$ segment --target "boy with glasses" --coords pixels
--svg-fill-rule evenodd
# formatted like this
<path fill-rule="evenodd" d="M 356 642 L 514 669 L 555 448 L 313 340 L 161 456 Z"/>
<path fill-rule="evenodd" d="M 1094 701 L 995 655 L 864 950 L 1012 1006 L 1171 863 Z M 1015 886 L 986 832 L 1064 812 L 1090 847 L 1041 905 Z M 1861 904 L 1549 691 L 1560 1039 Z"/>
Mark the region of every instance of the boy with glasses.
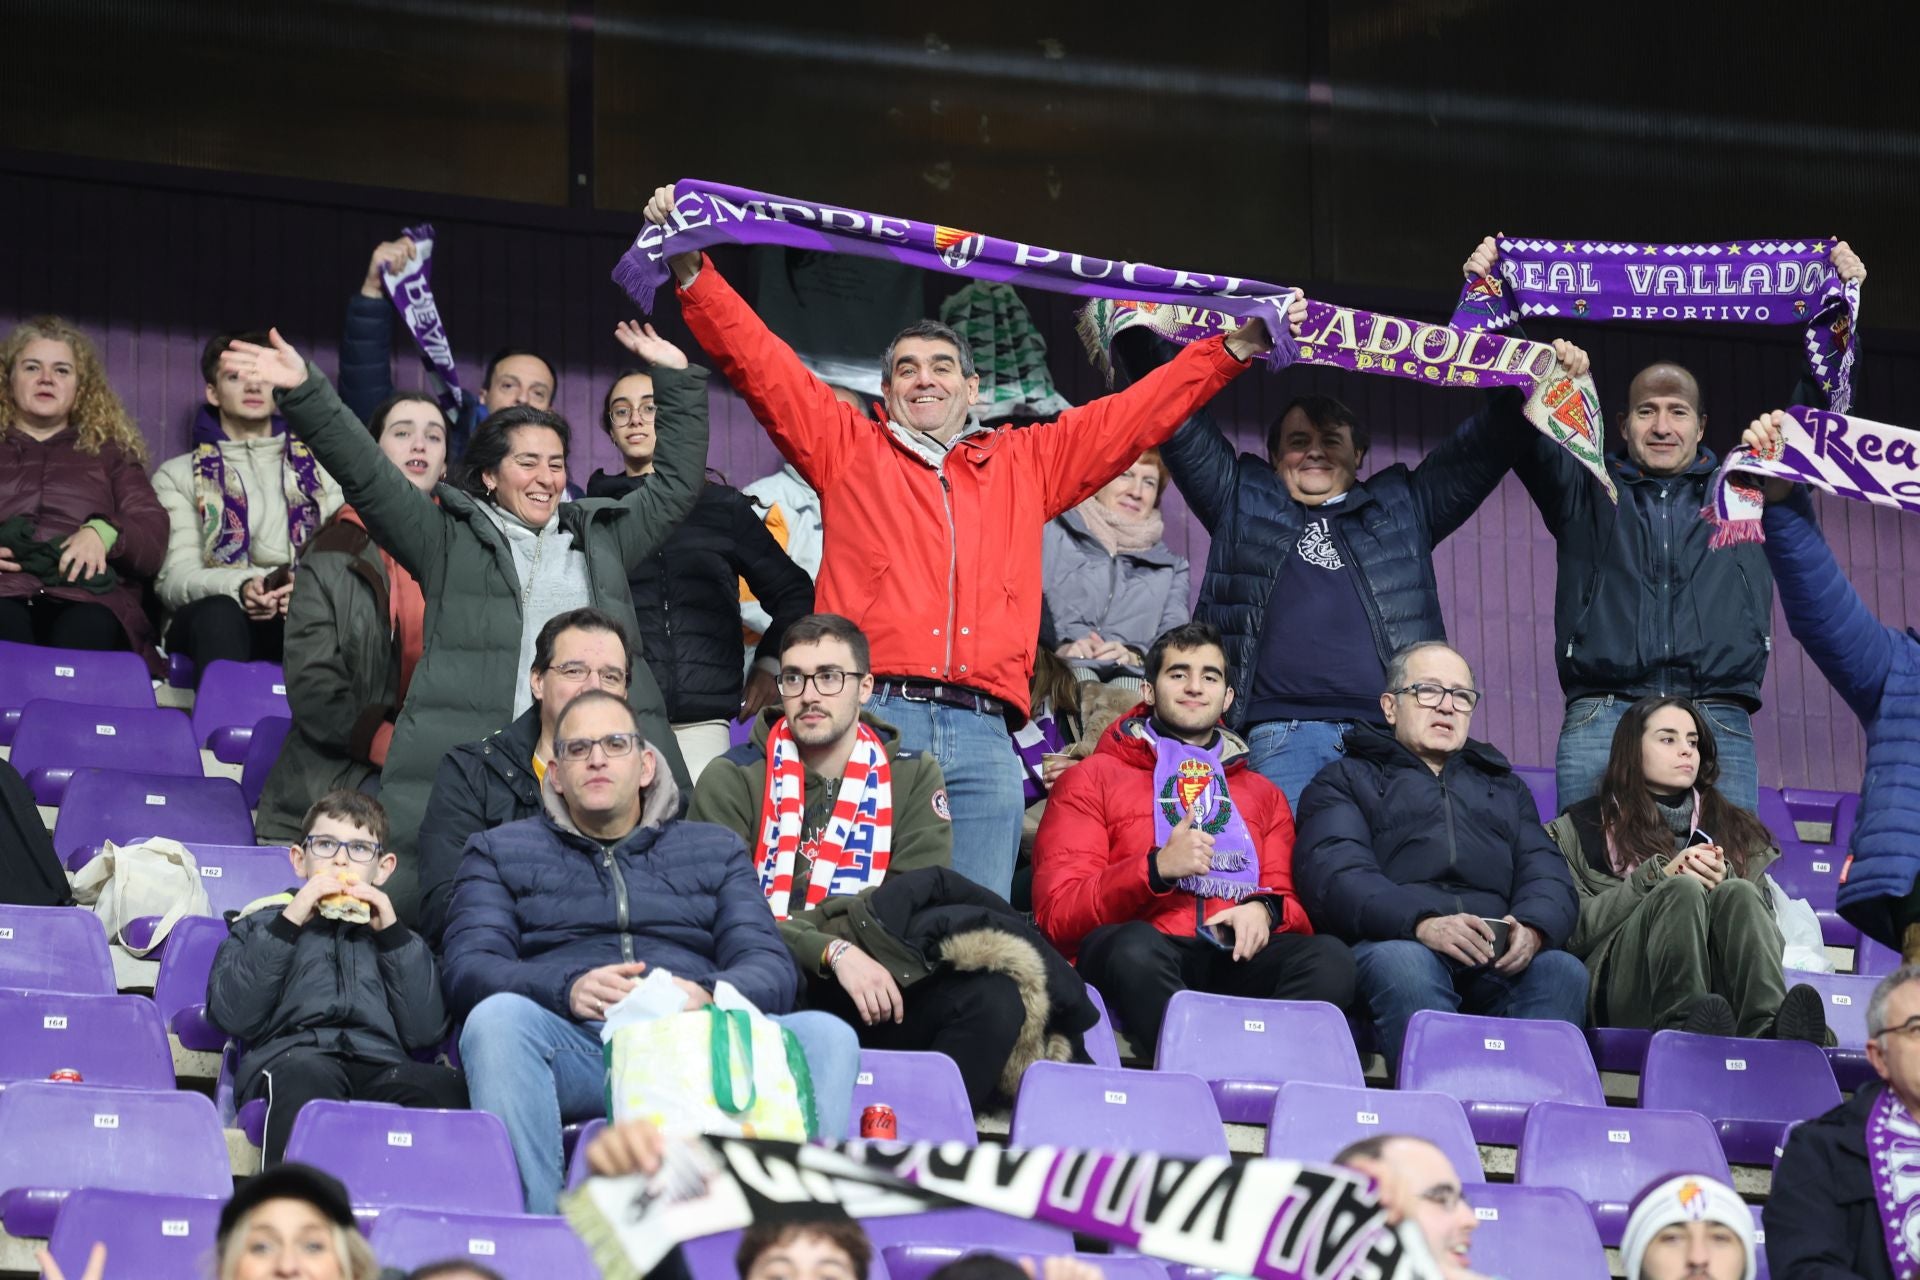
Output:
<path fill-rule="evenodd" d="M 1541 826 L 1530 791 L 1496 749 L 1467 735 L 1480 696 L 1465 658 L 1444 643 L 1428 640 L 1394 654 L 1379 703 L 1388 731 L 1362 725 L 1347 734 L 1343 757 L 1324 767 L 1302 794 L 1294 866 L 1296 887 L 1315 928 L 1353 944 L 1361 994 L 1369 1001 L 1389 1069 L 1397 1069 L 1406 1023 L 1421 1008 L 1583 1023 L 1588 981 L 1585 965 L 1561 948 L 1577 923 L 1577 896 L 1566 862 Z"/>
<path fill-rule="evenodd" d="M 295 1117 L 305 1102 L 316 1099 L 383 1101 L 424 1108 L 464 1108 L 468 1095 L 459 1070 L 412 1059 L 411 1054 L 437 1045 L 451 1028 L 433 956 L 423 939 L 398 920 L 382 886 L 394 872 L 397 858 L 387 847 L 387 817 L 377 800 L 355 791 L 333 790 L 316 802 L 304 818 L 302 841 L 288 851 L 300 888 L 255 902 L 238 915 L 217 953 L 208 984 L 208 1018 L 244 1045 L 235 1081 L 237 1101 L 268 1100 L 262 1164 L 279 1163 Z"/>

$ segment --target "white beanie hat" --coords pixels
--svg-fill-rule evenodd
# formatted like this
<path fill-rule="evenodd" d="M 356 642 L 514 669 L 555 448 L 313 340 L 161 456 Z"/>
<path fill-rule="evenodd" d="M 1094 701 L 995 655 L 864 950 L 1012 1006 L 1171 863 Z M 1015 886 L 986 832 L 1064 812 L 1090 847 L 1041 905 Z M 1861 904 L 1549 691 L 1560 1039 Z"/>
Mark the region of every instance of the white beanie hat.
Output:
<path fill-rule="evenodd" d="M 1732 1188 L 1705 1175 L 1690 1174 L 1676 1176 L 1649 1187 L 1636 1198 L 1621 1241 L 1627 1280 L 1639 1280 L 1642 1258 L 1649 1243 L 1665 1227 L 1691 1221 L 1713 1221 L 1734 1229 L 1744 1245 L 1745 1256 L 1744 1280 L 1754 1280 L 1756 1273 L 1755 1229 L 1749 1208 Z"/>

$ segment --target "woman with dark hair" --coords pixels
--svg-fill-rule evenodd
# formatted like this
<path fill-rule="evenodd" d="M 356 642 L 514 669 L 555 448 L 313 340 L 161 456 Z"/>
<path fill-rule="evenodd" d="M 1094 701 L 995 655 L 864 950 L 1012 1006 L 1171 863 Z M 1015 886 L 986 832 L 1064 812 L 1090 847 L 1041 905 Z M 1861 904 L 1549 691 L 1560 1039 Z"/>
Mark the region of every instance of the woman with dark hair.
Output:
<path fill-rule="evenodd" d="M 1580 918 L 1567 950 L 1585 961 L 1590 973 L 1589 1019 L 1595 1025 L 1826 1042 L 1823 999 L 1810 985 L 1785 986 L 1782 939 L 1764 873 L 1780 854 L 1767 827 L 1718 791 L 1720 771 L 1714 733 L 1706 717 L 1685 697 L 1643 698 L 1630 707 L 1616 730 L 1599 794 L 1574 805 L 1547 827 L 1568 863 L 1580 896 Z"/>
<path fill-rule="evenodd" d="M 336 479 L 377 543 L 419 582 L 426 603 L 424 649 L 392 736 L 381 789 L 402 871 L 387 888 L 403 920 L 417 913 L 416 837 L 439 762 L 452 747 L 487 736 L 532 705 L 528 679 L 537 633 L 557 613 L 589 605 L 606 610 L 637 635 L 628 577 L 691 509 L 701 482 L 708 437 L 705 369 L 655 367 L 661 429 L 654 479 L 622 500 L 564 501 L 570 428 L 557 413 L 522 405 L 488 415 L 469 442 L 456 483 L 438 486 L 437 503 L 394 467 L 324 377 L 275 331 L 270 348 L 236 341 L 221 364 L 274 386 L 283 416 Z M 628 694 L 644 737 L 661 752 L 682 788 L 691 786 L 669 726 L 659 690 L 644 662 L 635 662 Z"/>
<path fill-rule="evenodd" d="M 301 557 L 287 611 L 284 658 L 292 727 L 264 786 L 256 816 L 256 836 L 263 840 L 294 842 L 301 836 L 304 816 L 311 804 L 332 789 L 377 790 L 400 710 L 424 648 L 425 600 L 418 581 L 373 539 L 350 503 L 314 534 Z M 432 497 L 447 472 L 448 423 L 432 395 L 405 391 L 389 397 L 373 414 L 368 427 L 386 458 L 420 491 Z"/>

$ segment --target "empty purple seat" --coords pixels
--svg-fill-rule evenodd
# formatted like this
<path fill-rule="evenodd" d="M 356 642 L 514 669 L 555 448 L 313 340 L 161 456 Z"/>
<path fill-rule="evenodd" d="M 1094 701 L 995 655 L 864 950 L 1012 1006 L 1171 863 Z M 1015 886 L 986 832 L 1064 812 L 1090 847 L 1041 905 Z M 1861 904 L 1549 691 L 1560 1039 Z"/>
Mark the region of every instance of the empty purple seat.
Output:
<path fill-rule="evenodd" d="M 1891 973 L 1900 967 L 1901 953 L 1862 935 L 1855 954 L 1855 973 L 1882 976 Z"/>
<path fill-rule="evenodd" d="M 179 1091 L 154 1092 L 79 1084 L 30 1082 L 0 1090 L 0 1226 L 13 1237 L 48 1237 L 67 1197 L 80 1187 L 226 1198 L 233 1190 L 226 1144 L 213 1103 L 203 1095 Z"/>
<path fill-rule="evenodd" d="M 1359 1087 L 1365 1080 L 1345 1015 L 1331 1004 L 1317 1001 L 1285 1001 L 1229 997 L 1187 990 L 1175 993 L 1167 1006 L 1155 1058 L 1155 1070 L 1192 1073 L 1208 1082 L 1223 1121 L 1262 1125 L 1272 1114 L 1281 1082 L 1303 1080 Z"/>
<path fill-rule="evenodd" d="M 113 996 L 117 990 L 107 936 L 101 920 L 91 912 L 77 907 L 32 907 L 0 904 L 0 987 Z"/>
<path fill-rule="evenodd" d="M 1052 1145 L 1121 1152 L 1152 1152 L 1182 1157 L 1227 1156 L 1229 1147 L 1210 1089 L 1198 1076 L 1174 1072 L 1149 1072 L 1040 1061 L 1027 1069 L 1014 1104 L 1009 1146 Z"/>
<path fill-rule="evenodd" d="M 82 1274 L 94 1242 L 107 1245 L 110 1274 L 187 1277 L 203 1274 L 214 1245 L 223 1198 L 83 1188 L 72 1193 L 62 1209 L 47 1248 L 66 1276 Z"/>
<path fill-rule="evenodd" d="M 1531 1104 L 1547 1100 L 1594 1105 L 1605 1104 L 1599 1077 L 1582 1031 L 1571 1024 L 1556 1021 L 1494 1018 L 1423 1009 L 1409 1019 L 1397 1082 L 1404 1089 L 1442 1092 L 1462 1101 L 1477 1142 L 1512 1145 L 1518 1142 Z"/>
<path fill-rule="evenodd" d="M 1759 790 L 1759 799 L 1756 815 L 1772 834 L 1777 845 L 1784 851 L 1805 845 L 1798 835 L 1796 822 L 1784 797 L 1779 789 L 1763 786 Z"/>
<path fill-rule="evenodd" d="M 211 1052 L 222 1050 L 228 1037 L 205 1017 L 209 975 L 220 944 L 229 936 L 230 930 L 225 920 L 217 917 L 191 917 L 180 920 L 167 940 L 167 946 L 161 958 L 152 1001 L 166 1028 L 178 1037 L 184 1049 Z"/>
<path fill-rule="evenodd" d="M 11 744 L 22 708 L 37 699 L 131 708 L 155 706 L 152 682 L 144 661 L 132 652 L 70 650 L 0 641 L 0 745 Z"/>
<path fill-rule="evenodd" d="M 1565 1188 L 1490 1183 L 1465 1189 L 1478 1223 L 1470 1248 L 1470 1265 L 1477 1274 L 1491 1276 L 1524 1276 L 1537 1273 L 1550 1258 L 1556 1280 L 1609 1280 L 1609 1264 L 1586 1202 Z"/>
<path fill-rule="evenodd" d="M 153 1001 L 141 996 L 95 995 L 0 990 L 0 1085 L 45 1080 L 58 1069 L 69 1068 L 79 1071 L 86 1084 L 168 1091 L 175 1087 L 173 1064 L 165 1029 Z"/>
<path fill-rule="evenodd" d="M 22 708 L 9 760 L 27 781 L 39 805 L 60 806 L 75 771 L 85 768 L 198 777 L 202 774 L 201 760 L 186 716 L 177 709 L 69 703 L 37 699 Z"/>
<path fill-rule="evenodd" d="M 1552 822 L 1559 814 L 1556 771 L 1552 768 L 1515 766 L 1512 771 L 1525 782 L 1533 796 L 1538 814 L 1543 824 Z"/>
<path fill-rule="evenodd" d="M 973 1113 L 956 1063 L 943 1053 L 861 1050 L 847 1138 L 858 1138 L 861 1112 L 869 1105 L 881 1103 L 891 1106 L 896 1114 L 899 1141 L 959 1142 L 971 1146 L 978 1142 Z"/>
<path fill-rule="evenodd" d="M 1515 1182 L 1528 1186 L 1558 1186 L 1572 1191 L 1587 1202 L 1603 1244 L 1618 1246 L 1631 1202 L 1636 1193 L 1656 1181 L 1682 1173 L 1701 1173 L 1731 1185 L 1732 1178 L 1712 1124 L 1696 1112 L 1614 1108 L 1543 1101 L 1529 1112 L 1518 1154 Z"/>
<path fill-rule="evenodd" d="M 520 1178 L 505 1126 L 498 1117 L 486 1112 L 412 1109 L 390 1103 L 318 1101 L 307 1103 L 295 1118 L 286 1149 L 286 1160 L 310 1162 L 344 1181 L 357 1209 L 379 1210 L 399 1206 L 492 1214 L 519 1214 L 524 1206 Z"/>
<path fill-rule="evenodd" d="M 1104 1000 L 1098 990 L 1089 984 L 1086 991 L 1098 1014 L 1097 1023 L 1084 1035 L 1084 1045 L 1094 1065 L 1118 1069 L 1121 1065 L 1116 1034 Z"/>
<path fill-rule="evenodd" d="M 1047 1256 L 1074 1256 L 1097 1267 L 1105 1280 L 1169 1280 L 1168 1265 L 1156 1258 L 1138 1254 L 1074 1254 L 1071 1248 L 1041 1254 L 1010 1247 L 996 1238 L 989 1245 L 985 1240 L 971 1247 L 945 1246 L 891 1245 L 881 1249 L 891 1280 L 922 1280 L 947 1263 L 972 1254 L 990 1254 L 1017 1263 L 1025 1257 L 1037 1263 Z"/>
<path fill-rule="evenodd" d="M 1783 799 L 1791 815 L 1796 821 L 1832 825 L 1837 821 L 1839 804 L 1851 794 L 1857 799 L 1857 793 L 1787 787 L 1782 789 Z"/>
<path fill-rule="evenodd" d="M 295 888 L 297 884 L 285 845 L 223 844 L 195 841 L 186 843 L 194 856 L 213 914 L 222 916 L 239 911 L 260 899 Z"/>
<path fill-rule="evenodd" d="M 1790 974 L 1791 981 L 1812 986 L 1823 995 L 1826 1003 L 1825 1016 L 1829 1028 L 1835 1035 L 1838 1044 L 1825 1050 L 1838 1086 L 1844 1091 L 1850 1092 L 1878 1078 L 1865 1057 L 1867 1009 L 1872 992 L 1880 979 L 1871 975 L 1830 974 L 1796 971 Z"/>
<path fill-rule="evenodd" d="M 1328 1162 L 1352 1141 L 1389 1134 L 1423 1137 L 1441 1149 L 1453 1164 L 1463 1184 L 1485 1181 L 1478 1149 L 1460 1101 L 1440 1093 L 1352 1087 L 1294 1079 L 1282 1085 L 1267 1131 L 1265 1155 L 1287 1159 Z"/>
<path fill-rule="evenodd" d="M 1074 1245 L 1071 1232 L 1062 1227 L 975 1208 L 952 1208 L 911 1215 L 867 1219 L 863 1221 L 877 1257 L 884 1256 L 888 1275 L 894 1280 L 923 1280 L 940 1266 L 966 1254 L 980 1250 L 990 1242 L 995 1251 L 1010 1255 L 1039 1256 L 1072 1253 Z"/>
<path fill-rule="evenodd" d="M 1772 1154 L 1790 1124 L 1817 1116 L 1840 1104 L 1841 1095 L 1822 1047 L 1804 1041 L 1722 1038 L 1666 1030 L 1653 1035 L 1640 1085 L 1640 1106 L 1652 1110 L 1696 1110 L 1714 1123 L 1729 1162 L 1771 1164 Z"/>
<path fill-rule="evenodd" d="M 595 1280 L 600 1274 L 580 1239 L 561 1217 L 517 1214 L 487 1215 L 398 1207 L 383 1212 L 370 1233 L 370 1243 L 383 1265 L 407 1270 L 443 1260 L 469 1260 L 510 1277 L 542 1277 L 546 1280 Z"/>
<path fill-rule="evenodd" d="M 184 843 L 245 844 L 253 839 L 252 816 L 239 785 L 230 778 L 182 777 L 143 773 L 86 770 L 75 773 L 64 797 L 54 835 L 56 851 L 71 870 L 84 866 L 108 839 L 122 845 L 153 837 L 167 837 Z"/>
<path fill-rule="evenodd" d="M 1599 1070 L 1636 1074 L 1642 1069 L 1652 1032 L 1638 1028 L 1588 1027 L 1585 1033 L 1596 1066 Z"/>
<path fill-rule="evenodd" d="M 255 726 L 243 757 L 241 787 L 250 807 L 257 809 L 266 780 L 278 758 L 291 728 L 291 719 L 283 716 L 272 716 L 260 720 Z"/>
<path fill-rule="evenodd" d="M 291 717 L 282 666 L 267 662 L 238 663 L 216 659 L 202 672 L 194 701 L 192 724 L 196 742 L 210 749 L 218 760 L 231 764 L 242 764 L 257 724 L 268 717 Z"/>
<path fill-rule="evenodd" d="M 1767 871 L 1789 895 L 1807 901 L 1820 920 L 1824 942 L 1832 946 L 1857 947 L 1859 932 L 1837 914 L 1836 897 L 1840 875 L 1845 865 L 1845 851 L 1822 845 L 1795 844 L 1783 847 L 1781 856 Z"/>

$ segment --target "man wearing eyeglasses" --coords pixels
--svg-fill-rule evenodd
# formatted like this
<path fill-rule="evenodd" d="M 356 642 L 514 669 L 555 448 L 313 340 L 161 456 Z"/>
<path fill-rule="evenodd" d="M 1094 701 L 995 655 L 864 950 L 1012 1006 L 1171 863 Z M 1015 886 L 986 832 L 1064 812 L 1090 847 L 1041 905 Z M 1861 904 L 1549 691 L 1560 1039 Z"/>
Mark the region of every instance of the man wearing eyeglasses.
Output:
<path fill-rule="evenodd" d="M 1348 735 L 1344 757 L 1323 768 L 1301 796 L 1294 880 L 1314 926 L 1353 943 L 1361 993 L 1370 1003 L 1388 1068 L 1397 1070 L 1406 1022 L 1420 1008 L 1583 1023 L 1588 982 L 1585 966 L 1561 948 L 1577 921 L 1577 895 L 1564 859 L 1546 836 L 1529 790 L 1498 751 L 1468 734 L 1479 695 L 1466 659 L 1442 642 L 1423 642 L 1399 651 L 1389 665 L 1380 707 L 1391 732 L 1361 725 Z"/>
<path fill-rule="evenodd" d="M 1367 1174 L 1379 1184 L 1381 1202 L 1389 1212 L 1416 1223 L 1445 1280 L 1477 1280 L 1470 1266 L 1470 1244 L 1479 1222 L 1463 1191 L 1461 1179 L 1445 1152 L 1428 1140 L 1408 1135 L 1384 1134 L 1353 1142 L 1334 1156 L 1333 1163 Z"/>
<path fill-rule="evenodd" d="M 1779 1162 L 1763 1212 L 1769 1273 L 1780 1280 L 1891 1280 L 1912 1275 L 1920 1245 L 1920 1185 L 1913 1176 L 1920 1167 L 1920 966 L 1907 964 L 1883 978 L 1873 990 L 1866 1013 L 1867 1057 L 1881 1081 L 1860 1089 L 1838 1107 L 1793 1128 Z"/>
<path fill-rule="evenodd" d="M 711 764 L 697 784 L 691 817 L 732 828 L 747 841 L 772 913 L 807 983 L 807 1004 L 846 1018 L 868 1048 L 942 1052 L 956 1063 L 974 1110 L 985 1110 L 1041 1048 L 1041 1036 L 1031 1037 L 1025 1059 L 1014 1058 L 1029 1015 L 1019 976 L 1047 971 L 1047 948 L 1005 902 L 950 871 L 954 828 L 939 765 L 930 755 L 901 749 L 894 728 L 865 709 L 874 687 L 867 639 L 850 620 L 818 613 L 795 622 L 786 633 L 777 685 L 782 705 L 757 719 L 751 741 Z M 916 925 L 936 915 L 956 927 L 935 940 Z M 964 951 L 968 968 L 954 962 Z"/>
<path fill-rule="evenodd" d="M 592 689 L 573 698 L 554 720 L 551 761 L 544 770 L 542 815 L 479 833 L 469 841 L 455 888 L 445 936 L 445 991 L 456 1016 L 465 1016 L 460 1046 L 474 1105 L 503 1119 L 516 1156 L 529 1213 L 553 1214 L 563 1178 L 561 1125 L 606 1113 L 606 1069 L 599 1032 L 608 1012 L 652 969 L 669 971 L 691 1010 L 710 1003 L 715 986 L 725 981 L 762 1012 L 776 1017 L 793 1008 L 797 976 L 738 837 L 720 827 L 682 820 L 683 798 L 658 748 L 643 739 L 624 696 Z M 802 1013 L 781 1020 L 805 1052 L 822 1124 L 843 1135 L 858 1061 L 858 1043 L 845 1025 L 826 1014 Z"/>

